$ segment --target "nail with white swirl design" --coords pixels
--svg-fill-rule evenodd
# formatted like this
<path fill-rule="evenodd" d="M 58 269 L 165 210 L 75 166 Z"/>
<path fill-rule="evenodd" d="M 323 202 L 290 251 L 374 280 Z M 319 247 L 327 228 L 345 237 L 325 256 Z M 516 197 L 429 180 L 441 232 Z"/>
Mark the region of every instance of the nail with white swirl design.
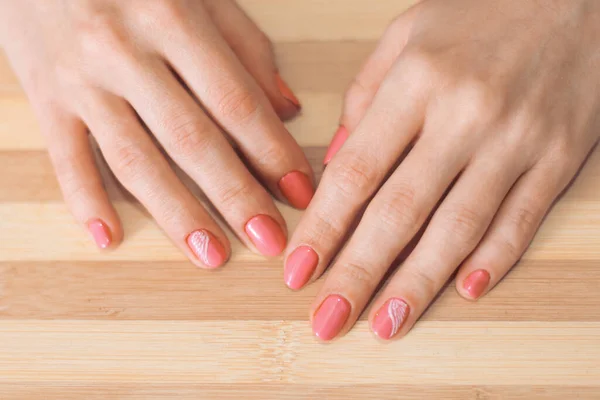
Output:
<path fill-rule="evenodd" d="M 208 268 L 217 268 L 224 264 L 227 259 L 227 252 L 225 248 L 217 238 L 211 233 L 205 230 L 197 230 L 190 234 L 187 239 L 187 243 L 194 255 Z"/>
<path fill-rule="evenodd" d="M 394 337 L 401 329 L 410 313 L 410 307 L 404 300 L 397 298 L 391 298 L 379 310 L 373 319 L 372 328 L 373 332 L 381 339 L 388 340 Z"/>

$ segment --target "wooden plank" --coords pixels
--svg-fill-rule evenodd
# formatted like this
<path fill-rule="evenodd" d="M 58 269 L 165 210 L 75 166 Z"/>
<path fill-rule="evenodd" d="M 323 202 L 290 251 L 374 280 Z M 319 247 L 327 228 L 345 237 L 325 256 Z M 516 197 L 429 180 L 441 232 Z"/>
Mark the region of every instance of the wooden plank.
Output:
<path fill-rule="evenodd" d="M 194 400 L 200 399 L 237 400 L 241 399 L 278 400 L 324 399 L 335 400 L 369 399 L 377 392 L 377 400 L 412 400 L 433 399 L 456 400 L 560 400 L 568 399 L 593 400 L 600 398 L 600 389 L 592 386 L 513 385 L 483 386 L 450 384 L 446 385 L 403 385 L 391 384 L 349 385 L 339 386 L 335 385 L 266 384 L 248 384 L 230 385 L 183 383 L 174 384 L 155 382 L 131 383 L 122 383 L 117 386 L 110 384 L 99 384 L 92 381 L 87 383 L 70 383 L 60 384 L 29 382 L 21 384 L 6 384 L 0 387 L 0 395 L 3 400 L 42 399 L 47 400 L 69 400 L 73 399 L 100 400 L 110 399 L 133 400 L 163 399 Z"/>
<path fill-rule="evenodd" d="M 197 269 L 188 262 L 110 262 L 106 261 L 86 262 L 63 261 L 51 262 L 0 262 L 0 319 L 42 320 L 46 319 L 77 320 L 145 320 L 168 321 L 202 320 L 221 321 L 264 320 L 307 321 L 308 309 L 322 283 L 322 279 L 299 293 L 292 293 L 283 284 L 281 260 L 262 260 L 257 262 L 232 262 L 219 271 L 210 272 Z M 469 302 L 458 296 L 450 283 L 423 317 L 423 321 L 545 321 L 600 322 L 600 298 L 597 294 L 600 280 L 600 266 L 597 261 L 537 261 L 525 260 L 514 269 L 494 291 L 477 303 Z M 364 312 L 361 321 L 368 316 Z M 303 331 L 309 335 L 306 325 Z"/>
<path fill-rule="evenodd" d="M 0 164 L 9 167 L 0 171 L 0 202 L 26 203 L 31 202 L 61 202 L 62 196 L 46 151 L 40 150 L 38 151 L 22 151 L 0 152 Z M 600 149 L 597 149 L 591 156 L 578 178 L 564 197 L 565 202 L 586 201 L 591 202 L 600 201 Z M 304 147 L 304 151 L 310 162 L 317 180 L 319 180 L 324 170 L 322 162 L 326 151 L 326 147 Z M 105 178 L 105 183 L 113 199 L 124 200 L 121 187 L 117 184 L 99 155 L 98 160 Z M 200 196 L 200 191 L 192 186 L 191 188 Z"/>
<path fill-rule="evenodd" d="M 385 345 L 374 340 L 365 322 L 361 322 L 343 341 L 322 345 L 306 333 L 306 322 L 270 321 L 131 322 L 91 321 L 20 321 L 2 320 L 0 324 L 0 383 L 49 382 L 55 383 L 82 382 L 111 383 L 118 386 L 121 382 L 137 383 L 159 381 L 164 383 L 229 384 L 280 383 L 326 385 L 335 382 L 339 386 L 363 384 L 396 385 L 450 385 L 458 382 L 463 385 L 569 385 L 596 386 L 600 381 L 600 371 L 597 362 L 600 358 L 600 323 L 566 322 L 525 322 L 521 323 L 491 322 L 426 322 L 421 324 L 406 339 Z"/>
<path fill-rule="evenodd" d="M 0 254 L 0 261 L 57 261 L 61 260 L 98 261 L 181 261 L 185 258 L 170 242 L 139 205 L 123 202 L 114 203 L 122 218 L 127 240 L 116 251 L 106 252 L 98 252 L 84 231 L 74 223 L 64 204 L 51 202 L 41 203 L 0 203 L 0 241 L 3 245 L 3 250 Z M 548 217 L 524 258 L 532 260 L 596 260 L 600 258 L 600 201 L 561 201 Z M 232 262 L 256 262 L 263 259 L 259 256 L 251 253 L 230 235 L 233 253 Z M 293 232 L 299 220 L 301 213 L 286 206 L 279 205 L 286 220 L 289 232 Z"/>

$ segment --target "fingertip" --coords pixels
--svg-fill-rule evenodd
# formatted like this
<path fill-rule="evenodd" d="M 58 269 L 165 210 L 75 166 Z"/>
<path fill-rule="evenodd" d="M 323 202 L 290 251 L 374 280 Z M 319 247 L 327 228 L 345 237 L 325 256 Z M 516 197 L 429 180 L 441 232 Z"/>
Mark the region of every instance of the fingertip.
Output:
<path fill-rule="evenodd" d="M 481 269 L 477 269 L 467 274 L 465 278 L 456 282 L 456 289 L 459 294 L 462 297 L 470 301 L 476 301 L 483 297 L 489 289 L 491 278 L 490 274 L 487 270 Z M 459 274 L 463 276 L 465 274 Z"/>
<path fill-rule="evenodd" d="M 289 86 L 283 79 L 279 73 L 276 73 L 275 77 L 277 86 L 281 94 L 288 103 L 298 112 L 302 109 L 301 102 Z"/>
<path fill-rule="evenodd" d="M 279 180 L 278 186 L 282 194 L 291 206 L 300 210 L 305 210 L 310 203 L 314 195 L 315 190 L 311 178 L 306 174 L 299 171 L 292 171 Z"/>
<path fill-rule="evenodd" d="M 189 248 L 195 257 L 193 260 L 195 264 L 201 268 L 208 269 L 218 269 L 225 265 L 229 259 L 230 255 L 230 245 L 228 240 L 224 239 L 219 239 L 216 235 L 205 229 L 200 229 L 190 233 L 186 239 L 186 242 Z"/>

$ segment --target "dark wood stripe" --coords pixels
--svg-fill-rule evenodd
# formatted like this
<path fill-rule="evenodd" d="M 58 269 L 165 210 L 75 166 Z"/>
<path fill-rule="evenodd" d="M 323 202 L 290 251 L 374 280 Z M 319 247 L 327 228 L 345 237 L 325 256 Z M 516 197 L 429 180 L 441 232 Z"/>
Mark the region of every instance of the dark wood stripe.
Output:
<path fill-rule="evenodd" d="M 119 320 L 307 320 L 309 307 L 322 281 L 299 293 L 293 293 L 284 287 L 282 280 L 282 266 L 280 261 L 267 261 L 260 263 L 231 264 L 217 272 L 202 271 L 185 262 L 22 262 L 0 263 L 0 319 L 55 319 L 78 320 L 82 319 Z M 595 261 L 524 261 L 487 297 L 477 303 L 468 302 L 457 295 L 450 284 L 424 316 L 424 321 L 600 321 L 600 297 L 589 295 L 597 292 L 600 279 L 600 265 Z"/>
<path fill-rule="evenodd" d="M 49 158 L 45 151 L 24 151 L 4 152 L 0 151 L 0 191 L 0 202 L 34 202 L 38 203 L 62 201 L 62 195 Z M 305 152 L 315 172 L 316 179 L 319 180 L 323 170 L 322 160 L 327 149 L 323 147 L 305 147 Z M 121 200 L 125 198 L 121 195 L 122 188 L 115 181 L 104 162 L 98 156 L 99 164 L 112 200 Z M 177 171 L 182 178 L 194 193 L 201 196 L 200 190 L 191 183 L 189 179 Z"/>
<path fill-rule="evenodd" d="M 0 171 L 0 202 L 38 202 L 61 201 L 62 197 L 48 156 L 45 151 L 0 151 L 0 163 L 3 167 Z M 592 154 L 588 162 L 573 185 L 569 190 L 566 196 L 566 200 L 599 201 L 600 181 L 600 149 Z M 327 147 L 305 147 L 304 151 L 315 173 L 317 179 L 319 181 L 324 169 L 322 163 Z M 99 157 L 101 169 L 108 187 L 113 199 L 121 199 L 124 197 L 118 194 L 121 189 L 115 184 L 114 179 Z M 199 190 L 189 185 L 195 193 L 199 195 Z M 189 184 L 189 179 L 184 178 Z"/>

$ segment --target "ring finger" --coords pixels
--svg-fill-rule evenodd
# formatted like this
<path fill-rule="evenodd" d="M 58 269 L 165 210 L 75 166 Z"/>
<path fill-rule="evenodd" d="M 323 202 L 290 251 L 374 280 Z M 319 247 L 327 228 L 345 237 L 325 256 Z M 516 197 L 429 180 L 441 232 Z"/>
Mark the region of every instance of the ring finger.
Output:
<path fill-rule="evenodd" d="M 230 252 L 229 243 L 224 233 L 197 200 L 179 180 L 162 155 L 140 124 L 135 113 L 125 101 L 113 95 L 95 92 L 89 93 L 81 103 L 80 111 L 83 118 L 92 131 L 107 162 L 119 180 L 146 208 L 176 245 L 199 267 L 214 268 L 224 265 Z"/>
<path fill-rule="evenodd" d="M 373 332 L 382 339 L 388 340 L 408 332 L 460 264 L 476 247 L 487 230 L 504 199 L 526 167 L 525 163 L 519 163 L 516 159 L 508 165 L 497 160 L 505 158 L 491 157 L 483 152 L 465 171 L 436 212 L 418 245 L 392 279 L 375 302 L 371 319 Z"/>

